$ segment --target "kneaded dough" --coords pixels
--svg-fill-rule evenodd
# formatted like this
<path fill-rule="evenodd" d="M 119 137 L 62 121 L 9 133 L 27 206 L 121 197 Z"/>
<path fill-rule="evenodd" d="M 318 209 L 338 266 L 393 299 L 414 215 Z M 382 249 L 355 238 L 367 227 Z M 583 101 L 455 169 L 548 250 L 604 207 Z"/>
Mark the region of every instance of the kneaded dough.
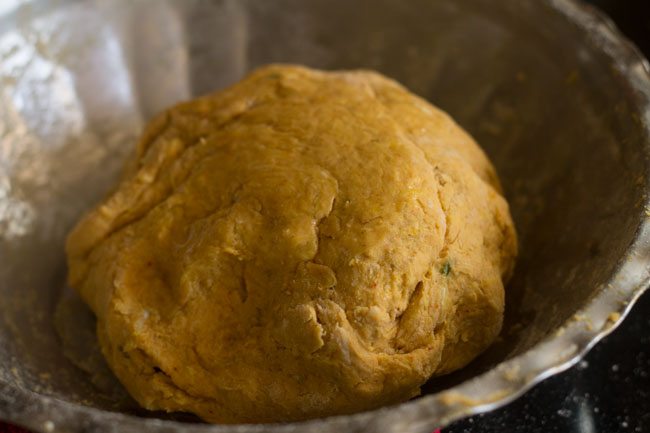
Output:
<path fill-rule="evenodd" d="M 134 398 L 147 409 L 193 412 L 207 421 L 224 423 L 290 421 L 363 410 L 412 398 L 427 379 L 462 367 L 486 348 L 500 332 L 504 306 L 504 282 L 512 271 L 517 248 L 514 228 L 493 167 L 473 140 L 445 114 L 386 77 L 370 71 L 324 72 L 286 64 L 261 68 L 228 89 L 175 106 L 156 117 L 146 129 L 118 187 L 76 225 L 68 238 L 69 280 L 96 314 L 98 339 L 110 367 Z"/>

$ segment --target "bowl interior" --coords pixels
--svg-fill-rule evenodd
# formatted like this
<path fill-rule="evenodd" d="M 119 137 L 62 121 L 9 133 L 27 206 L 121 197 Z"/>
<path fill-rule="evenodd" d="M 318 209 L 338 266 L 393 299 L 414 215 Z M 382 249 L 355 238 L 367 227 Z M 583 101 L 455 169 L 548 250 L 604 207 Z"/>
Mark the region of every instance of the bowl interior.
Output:
<path fill-rule="evenodd" d="M 565 322 L 598 293 L 616 268 L 644 215 L 642 186 L 646 183 L 644 134 L 634 93 L 597 43 L 546 2 L 467 0 L 380 0 L 279 0 L 147 1 L 28 2 L 23 7 L 0 6 L 0 380 L 31 390 L 96 407 L 148 416 L 163 416 L 141 412 L 109 374 L 96 347 L 93 316 L 65 287 L 64 237 L 80 214 L 98 200 L 115 179 L 144 122 L 157 111 L 177 101 L 224 87 L 258 65 L 274 62 L 293 62 L 326 69 L 372 68 L 394 78 L 447 111 L 479 141 L 497 167 L 519 232 L 521 254 L 514 277 L 508 287 L 506 323 L 500 341 L 464 370 L 425 385 L 425 394 L 458 383 L 534 346 Z"/>

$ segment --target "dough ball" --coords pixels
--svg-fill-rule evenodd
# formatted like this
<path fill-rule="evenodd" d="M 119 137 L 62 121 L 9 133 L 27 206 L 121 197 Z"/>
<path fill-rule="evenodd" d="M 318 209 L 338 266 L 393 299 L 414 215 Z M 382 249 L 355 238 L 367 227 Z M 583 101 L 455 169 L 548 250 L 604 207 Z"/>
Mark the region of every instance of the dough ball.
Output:
<path fill-rule="evenodd" d="M 288 421 L 355 412 L 416 397 L 424 381 L 464 366 L 488 346 L 500 331 L 504 306 L 504 282 L 512 271 L 516 250 L 515 231 L 493 167 L 475 142 L 445 114 L 391 80 L 370 71 L 325 72 L 294 66 L 262 67 L 231 88 L 175 106 L 159 115 L 148 125 L 118 186 L 79 222 L 68 238 L 69 281 L 96 314 L 99 340 L 108 364 L 133 397 L 146 409 L 193 412 L 207 421 L 225 423 Z"/>

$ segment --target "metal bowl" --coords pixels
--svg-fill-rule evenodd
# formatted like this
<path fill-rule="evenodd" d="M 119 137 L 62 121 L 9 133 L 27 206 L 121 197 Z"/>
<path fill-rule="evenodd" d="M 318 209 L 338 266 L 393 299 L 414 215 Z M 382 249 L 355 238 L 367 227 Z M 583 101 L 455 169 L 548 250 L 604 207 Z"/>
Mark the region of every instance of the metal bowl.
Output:
<path fill-rule="evenodd" d="M 464 416 L 492 409 L 513 399 L 544 378 L 570 367 L 593 345 L 616 326 L 648 284 L 650 251 L 648 192 L 650 188 L 650 81 L 648 64 L 602 15 L 572 0 L 521 1 L 517 0 L 334 0 L 48 1 L 2 0 L 0 14 L 0 418 L 40 431 L 91 432 L 426 432 Z M 301 63 L 322 68 L 373 68 L 393 77 L 452 114 L 484 146 L 499 170 L 519 232 L 522 251 L 514 279 L 507 290 L 506 324 L 500 340 L 466 369 L 425 385 L 422 396 L 403 404 L 363 413 L 292 424 L 221 426 L 204 425 L 191 416 L 148 413 L 137 408 L 108 372 L 96 348 L 93 317 L 65 287 L 64 236 L 81 212 L 99 199 L 116 176 L 141 127 L 152 114 L 171 103 L 227 85 L 258 65 L 277 61 Z"/>

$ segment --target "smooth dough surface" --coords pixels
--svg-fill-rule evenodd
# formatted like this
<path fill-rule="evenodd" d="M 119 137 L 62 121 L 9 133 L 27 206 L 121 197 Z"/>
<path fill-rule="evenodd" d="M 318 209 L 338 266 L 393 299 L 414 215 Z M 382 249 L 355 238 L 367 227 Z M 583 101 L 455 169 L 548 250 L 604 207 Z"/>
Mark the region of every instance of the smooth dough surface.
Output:
<path fill-rule="evenodd" d="M 286 421 L 353 412 L 402 401 L 418 394 L 420 386 L 431 377 L 463 367 L 490 344 L 500 331 L 504 306 L 504 281 L 510 276 L 516 253 L 516 235 L 493 168 L 476 143 L 445 114 L 385 77 L 370 71 L 323 72 L 296 66 L 272 65 L 260 69 L 226 90 L 178 105 L 157 116 L 147 127 L 117 188 L 80 221 L 68 237 L 69 281 L 98 316 L 97 330 L 102 350 L 112 370 L 138 402 L 147 409 L 194 412 L 209 422 L 229 423 Z"/>

